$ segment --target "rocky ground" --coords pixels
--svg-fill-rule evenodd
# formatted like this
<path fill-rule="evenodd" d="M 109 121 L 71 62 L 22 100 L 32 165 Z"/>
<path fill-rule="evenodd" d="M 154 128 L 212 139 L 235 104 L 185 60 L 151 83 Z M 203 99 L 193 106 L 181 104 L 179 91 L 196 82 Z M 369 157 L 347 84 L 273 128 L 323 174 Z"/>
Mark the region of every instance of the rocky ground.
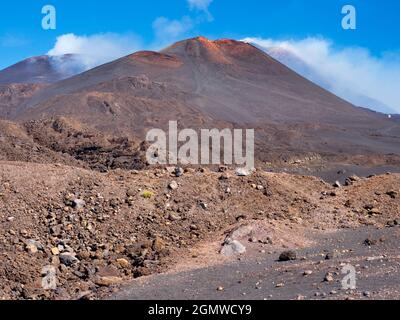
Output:
<path fill-rule="evenodd" d="M 258 171 L 248 176 L 238 176 L 233 169 L 221 168 L 220 172 L 212 172 L 206 169 L 177 170 L 173 168 L 155 169 L 141 172 L 116 170 L 103 173 L 59 164 L 38 164 L 19 162 L 1 162 L 0 167 L 0 298 L 5 299 L 95 299 L 109 297 L 123 284 L 132 279 L 168 271 L 204 266 L 206 256 L 210 265 L 214 261 L 230 261 L 246 249 L 248 240 L 266 247 L 261 250 L 279 252 L 288 248 L 297 249 L 312 246 L 315 241 L 309 237 L 311 233 L 369 226 L 380 228 L 394 227 L 400 223 L 400 174 L 387 174 L 366 178 L 350 177 L 345 186 L 328 184 L 318 178 Z M 260 230 L 253 236 L 243 233 L 243 226 L 256 224 Z M 53 278 L 57 283 L 56 290 L 45 290 L 42 285 Z"/>

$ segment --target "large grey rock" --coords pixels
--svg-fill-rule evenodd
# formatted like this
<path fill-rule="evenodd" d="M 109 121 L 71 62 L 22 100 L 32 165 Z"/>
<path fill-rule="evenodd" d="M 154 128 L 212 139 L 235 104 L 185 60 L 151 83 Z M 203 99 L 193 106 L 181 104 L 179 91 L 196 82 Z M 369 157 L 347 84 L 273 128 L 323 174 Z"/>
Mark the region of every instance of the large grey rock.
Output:
<path fill-rule="evenodd" d="M 43 251 L 44 249 L 43 245 L 38 241 L 31 239 L 30 239 L 26 241 L 26 247 L 28 251 L 32 251 L 30 250 L 31 248 L 34 252 L 36 247 L 36 251 L 40 250 Z"/>
<path fill-rule="evenodd" d="M 86 204 L 86 202 L 84 200 L 80 199 L 74 199 L 72 202 L 72 204 L 73 208 L 79 210 L 84 208 Z"/>
<path fill-rule="evenodd" d="M 225 244 L 222 248 L 220 253 L 225 256 L 232 256 L 242 254 L 246 252 L 246 247 L 238 241 L 236 239 Z"/>
<path fill-rule="evenodd" d="M 237 176 L 247 176 L 251 175 L 252 172 L 249 169 L 245 168 L 237 168 L 235 173 L 236 173 Z"/>
<path fill-rule="evenodd" d="M 66 266 L 71 266 L 79 262 L 79 261 L 73 254 L 69 253 L 62 253 L 59 257 L 61 263 Z"/>
<path fill-rule="evenodd" d="M 251 236 L 254 230 L 254 227 L 250 225 L 243 225 L 239 227 L 238 227 L 233 230 L 228 234 L 227 239 L 233 240 L 237 240 L 245 238 Z"/>
<path fill-rule="evenodd" d="M 174 190 L 178 189 L 178 187 L 179 187 L 177 182 L 175 181 L 173 181 L 168 185 L 169 189 Z"/>
<path fill-rule="evenodd" d="M 297 257 L 296 252 L 289 250 L 291 251 L 285 251 L 281 253 L 279 257 L 279 261 L 283 262 L 286 261 L 292 261 L 297 259 Z"/>

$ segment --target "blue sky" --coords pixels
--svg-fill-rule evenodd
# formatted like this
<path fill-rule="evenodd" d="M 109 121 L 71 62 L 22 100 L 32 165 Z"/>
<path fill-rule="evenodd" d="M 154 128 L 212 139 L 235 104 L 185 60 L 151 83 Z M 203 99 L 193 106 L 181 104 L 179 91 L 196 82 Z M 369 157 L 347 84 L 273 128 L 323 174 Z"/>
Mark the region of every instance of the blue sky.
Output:
<path fill-rule="evenodd" d="M 375 85 L 372 78 L 388 77 L 391 82 L 398 80 L 394 71 L 400 73 L 400 45 L 399 41 L 400 19 L 400 1 L 394 0 L 279 0 L 248 0 L 244 1 L 228 0 L 159 0 L 155 1 L 119 0 L 108 1 L 96 0 L 15 0 L 2 2 L 0 14 L 0 69 L 28 57 L 47 53 L 60 54 L 68 52 L 86 54 L 92 52 L 99 55 L 95 60 L 88 62 L 88 67 L 140 49 L 158 49 L 174 41 L 193 36 L 202 35 L 211 38 L 230 38 L 241 39 L 249 37 L 261 40 L 290 40 L 293 46 L 301 46 L 304 39 L 313 39 L 314 48 L 329 50 L 326 59 L 337 59 L 346 55 L 347 68 L 357 67 L 357 60 L 361 59 L 364 64 L 357 77 L 363 76 L 372 64 L 374 73 L 370 74 L 371 81 L 360 85 L 362 93 L 372 91 Z M 355 6 L 357 13 L 357 30 L 343 30 L 341 23 L 342 18 L 341 9 L 346 3 Z M 54 5 L 57 10 L 57 30 L 43 30 L 41 26 L 42 15 L 41 8 L 49 4 Z M 373 93 L 374 98 L 386 97 L 385 103 L 393 105 L 400 97 L 395 94 L 388 98 L 387 90 L 395 91 L 393 84 L 378 94 Z M 323 45 L 314 43 L 319 40 L 324 40 Z M 341 74 L 342 78 L 346 81 L 346 74 Z"/>
<path fill-rule="evenodd" d="M 339 46 L 355 45 L 367 48 L 375 55 L 379 55 L 383 52 L 400 50 L 399 36 L 400 24 L 400 1 L 388 0 L 384 1 L 372 0 L 322 0 L 249 0 L 245 1 L 213 0 L 208 9 L 213 19 L 205 18 L 182 36 L 190 36 L 200 34 L 213 38 L 225 37 L 240 38 L 251 36 L 265 38 L 302 38 L 308 36 L 321 36 L 331 39 Z M 196 19 L 202 14 L 190 9 L 187 0 L 153 1 L 119 0 L 108 1 L 90 0 L 48 0 L 44 1 L 22 0 L 2 1 L 0 15 L 0 68 L 26 57 L 45 53 L 51 49 L 57 36 L 68 33 L 74 33 L 78 35 L 87 35 L 107 32 L 135 34 L 142 39 L 144 45 L 154 43 L 154 32 L 152 25 L 157 17 L 180 20 L 184 15 Z M 354 31 L 346 31 L 341 28 L 341 7 L 346 4 L 353 4 L 357 10 L 358 29 Z M 41 28 L 41 7 L 47 4 L 53 4 L 57 10 L 57 29 L 53 31 L 46 31 Z"/>

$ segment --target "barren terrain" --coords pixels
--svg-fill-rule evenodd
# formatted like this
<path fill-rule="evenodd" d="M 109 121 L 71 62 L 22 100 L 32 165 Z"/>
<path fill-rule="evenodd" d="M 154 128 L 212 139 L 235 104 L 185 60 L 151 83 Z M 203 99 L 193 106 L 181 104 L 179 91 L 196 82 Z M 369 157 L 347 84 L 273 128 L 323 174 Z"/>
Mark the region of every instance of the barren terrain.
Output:
<path fill-rule="evenodd" d="M 313 230 L 332 230 L 371 226 L 382 228 L 398 226 L 400 179 L 398 173 L 368 178 L 352 178 L 347 187 L 335 188 L 317 178 L 284 174 L 257 172 L 247 177 L 236 177 L 233 171 L 211 172 L 206 169 L 189 170 L 180 177 L 164 169 L 137 172 L 120 170 L 104 173 L 60 165 L 2 162 L 0 167 L 1 183 L 1 261 L 0 270 L 2 299 L 72 299 L 105 297 L 112 293 L 116 285 L 133 278 L 169 270 L 185 257 L 189 257 L 192 251 L 199 247 L 199 256 L 187 265 L 204 262 L 201 247 L 216 242 L 223 243 L 225 235 L 233 228 L 258 221 L 266 224 L 259 240 L 267 246 L 265 250 L 283 250 L 288 247 L 305 247 L 313 242 L 308 233 Z M 43 268 L 50 265 L 56 267 L 58 286 L 56 291 L 44 290 L 41 285 Z M 204 255 L 219 255 L 220 246 L 212 246 Z"/>
<path fill-rule="evenodd" d="M 399 298 L 397 285 L 386 286 L 387 282 L 381 282 L 383 269 L 388 280 L 398 278 L 398 227 L 400 222 L 400 124 L 397 119 L 356 107 L 308 81 L 251 45 L 227 39 L 213 41 L 200 37 L 179 42 L 159 52 L 140 51 L 60 82 L 47 57 L 25 61 L 1 72 L 0 83 L 0 132 L 0 299 L 91 299 L 182 298 L 190 278 L 195 282 L 189 296 L 195 299 L 207 297 L 237 299 L 248 298 Z M 147 130 L 155 128 L 166 129 L 169 121 L 178 121 L 179 128 L 206 129 L 255 128 L 256 171 L 240 175 L 235 167 L 201 166 L 180 167 L 150 166 L 144 157 L 149 143 L 144 141 Z M 347 261 L 369 268 L 370 280 L 362 280 L 363 291 L 329 295 L 328 289 L 318 285 L 323 272 L 332 272 L 337 286 L 339 266 Z M 321 262 L 321 253 L 325 251 L 348 250 L 343 257 L 332 257 L 330 264 Z M 264 287 L 256 278 L 268 282 L 266 291 L 251 291 L 249 286 Z M 381 257 L 372 265 L 360 263 L 373 256 Z M 281 263 L 276 261 L 283 252 L 288 261 Z M 246 279 L 238 280 L 233 271 L 246 275 Z M 262 271 L 272 277 L 263 280 Z M 36 67 L 31 70 L 28 65 L 33 61 Z M 301 283 L 305 290 L 295 290 Z M 154 286 L 160 287 L 159 295 L 154 290 Z"/>

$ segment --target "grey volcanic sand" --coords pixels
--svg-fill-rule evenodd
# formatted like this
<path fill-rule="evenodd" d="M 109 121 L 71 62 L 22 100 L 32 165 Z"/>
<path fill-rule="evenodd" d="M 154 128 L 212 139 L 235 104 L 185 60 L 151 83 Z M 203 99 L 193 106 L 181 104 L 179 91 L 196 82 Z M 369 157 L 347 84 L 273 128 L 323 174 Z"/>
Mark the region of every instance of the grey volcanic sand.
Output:
<path fill-rule="evenodd" d="M 389 165 L 379 166 L 373 166 L 373 167 L 357 165 L 347 165 L 343 164 L 343 165 L 328 166 L 327 168 L 297 168 L 285 170 L 285 172 L 296 174 L 313 176 L 318 177 L 329 183 L 333 183 L 337 181 L 343 184 L 348 177 L 354 175 L 361 177 L 367 177 L 371 175 L 380 175 L 384 174 L 388 172 L 395 173 L 400 173 L 400 166 Z M 282 170 L 275 170 L 278 172 L 282 172 Z"/>
<path fill-rule="evenodd" d="M 279 252 L 273 253 L 253 253 L 249 256 L 243 256 L 241 260 L 215 266 L 173 274 L 157 275 L 132 282 L 115 294 L 111 299 L 148 300 L 158 299 L 175 300 L 202 300 L 237 299 L 241 300 L 254 299 L 258 300 L 269 299 L 275 300 L 300 299 L 400 299 L 400 261 L 399 252 L 400 228 L 394 227 L 380 230 L 365 228 L 354 230 L 339 231 L 333 234 L 314 236 L 319 244 L 314 247 L 297 251 L 298 260 L 291 262 L 278 262 Z M 340 273 L 343 265 L 349 263 L 356 268 L 357 276 L 357 290 L 342 290 L 341 283 L 344 276 Z M 367 238 L 375 240 L 383 238 L 382 242 L 370 247 L 363 243 Z M 338 256 L 330 260 L 325 260 L 326 253 L 338 250 Z M 334 281 L 329 283 L 323 280 L 328 272 L 332 272 Z M 312 274 L 307 276 L 303 275 L 306 270 L 311 270 Z M 222 286 L 223 291 L 216 290 Z M 283 287 L 276 286 L 283 283 Z"/>

